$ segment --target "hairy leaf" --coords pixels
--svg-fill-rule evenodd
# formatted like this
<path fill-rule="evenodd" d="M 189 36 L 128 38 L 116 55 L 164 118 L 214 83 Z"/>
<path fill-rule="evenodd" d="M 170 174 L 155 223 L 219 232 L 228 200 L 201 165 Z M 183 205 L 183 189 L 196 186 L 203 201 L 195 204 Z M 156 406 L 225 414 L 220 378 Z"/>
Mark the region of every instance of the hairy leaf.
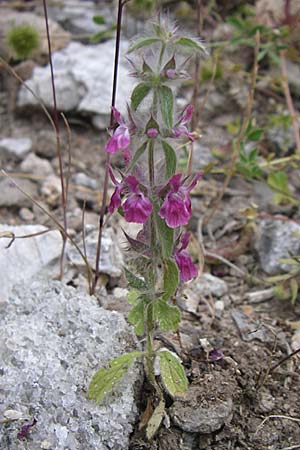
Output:
<path fill-rule="evenodd" d="M 147 38 L 141 38 L 136 41 L 128 50 L 128 53 L 130 53 L 134 51 L 144 47 L 149 46 L 155 43 L 160 42 L 160 39 L 158 38 L 154 38 L 148 37 L 150 38 L 145 37 Z"/>
<path fill-rule="evenodd" d="M 178 307 L 170 305 L 163 300 L 159 299 L 155 301 L 153 308 L 154 316 L 158 323 L 161 330 L 165 332 L 170 331 L 177 331 L 180 320 L 180 312 Z"/>
<path fill-rule="evenodd" d="M 148 440 L 152 439 L 159 428 L 165 413 L 165 404 L 164 400 L 160 400 L 159 404 L 158 404 L 153 413 L 148 423 L 146 431 L 146 435 Z"/>
<path fill-rule="evenodd" d="M 179 283 L 179 272 L 177 264 L 172 260 L 170 259 L 165 261 L 164 262 L 164 293 L 162 297 L 163 300 L 168 301 L 175 293 Z"/>
<path fill-rule="evenodd" d="M 202 43 L 193 39 L 189 38 L 181 37 L 183 38 L 178 38 L 174 43 L 190 49 L 195 50 L 206 53 L 206 50 L 204 45 L 202 45 Z"/>
<path fill-rule="evenodd" d="M 108 369 L 102 368 L 96 372 L 91 381 L 88 388 L 88 398 L 96 400 L 97 403 L 101 402 L 105 395 L 112 391 L 115 385 L 120 382 L 129 369 L 132 365 L 136 358 L 142 355 L 142 352 L 137 351 L 125 354 L 110 361 Z"/>
<path fill-rule="evenodd" d="M 168 258 L 172 255 L 173 251 L 174 242 L 173 238 L 174 234 L 174 230 L 168 227 L 163 219 L 161 219 L 156 213 L 156 218 L 159 237 L 160 242 L 162 250 L 162 254 L 163 258 L 167 259 Z"/>
<path fill-rule="evenodd" d="M 151 85 L 144 83 L 139 83 L 134 89 L 131 95 L 131 105 L 134 110 L 136 110 L 145 97 L 147 96 L 151 89 Z"/>
<path fill-rule="evenodd" d="M 137 150 L 134 155 L 132 160 L 131 161 L 129 166 L 128 167 L 126 172 L 129 173 L 132 169 L 138 160 L 142 155 L 145 151 L 147 147 L 147 142 L 144 142 Z"/>
<path fill-rule="evenodd" d="M 158 353 L 160 360 L 160 364 L 161 376 L 164 386 L 170 395 L 173 397 L 184 394 L 188 388 L 188 381 L 186 377 L 184 369 L 179 360 L 171 353 L 167 351 L 162 351 Z"/>
<path fill-rule="evenodd" d="M 161 86 L 158 91 L 160 106 L 163 120 L 167 128 L 172 128 L 173 122 L 173 105 L 174 101 L 172 89 L 167 86 Z"/>
<path fill-rule="evenodd" d="M 166 141 L 162 141 L 162 145 L 165 156 L 166 168 L 166 178 L 168 178 L 168 179 L 175 173 L 177 164 L 177 159 L 176 154 L 172 146 L 167 143 Z"/>
<path fill-rule="evenodd" d="M 146 305 L 145 300 L 144 300 L 140 298 L 131 310 L 128 316 L 128 322 L 134 326 L 135 333 L 139 336 L 143 335 L 145 331 L 145 309 Z"/>
<path fill-rule="evenodd" d="M 145 281 L 138 277 L 128 270 L 129 269 L 124 268 L 126 278 L 130 286 L 139 290 L 142 290 L 146 288 L 147 287 Z"/>

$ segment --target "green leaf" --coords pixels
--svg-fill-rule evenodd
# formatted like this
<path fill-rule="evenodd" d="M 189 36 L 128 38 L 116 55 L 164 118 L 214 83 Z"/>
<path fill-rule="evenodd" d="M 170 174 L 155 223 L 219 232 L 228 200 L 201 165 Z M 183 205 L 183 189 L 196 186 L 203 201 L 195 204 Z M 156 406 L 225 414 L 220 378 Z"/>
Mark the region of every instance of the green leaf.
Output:
<path fill-rule="evenodd" d="M 131 105 L 134 110 L 136 110 L 145 97 L 147 96 L 151 89 L 151 85 L 150 85 L 146 83 L 139 83 L 134 89 L 131 95 Z"/>
<path fill-rule="evenodd" d="M 162 297 L 163 300 L 168 301 L 175 293 L 177 289 L 179 282 L 179 272 L 177 264 L 172 260 L 170 259 L 165 261 L 164 262 L 164 293 Z"/>
<path fill-rule="evenodd" d="M 188 381 L 186 377 L 184 369 L 179 360 L 171 353 L 167 351 L 162 351 L 157 353 L 160 359 L 160 366 L 161 376 L 164 386 L 170 395 L 173 397 L 184 394 L 188 388 Z"/>
<path fill-rule="evenodd" d="M 161 141 L 162 145 L 165 156 L 166 168 L 166 178 L 168 179 L 174 174 L 176 170 L 177 162 L 176 154 L 172 146 L 167 143 L 166 141 Z"/>
<path fill-rule="evenodd" d="M 132 305 L 136 305 L 138 302 L 138 298 L 139 300 L 140 293 L 139 291 L 135 289 L 131 289 L 128 293 L 127 295 L 127 299 L 128 303 Z"/>
<path fill-rule="evenodd" d="M 97 403 L 101 402 L 105 395 L 112 391 L 115 385 L 119 383 L 132 365 L 136 358 L 142 355 L 144 353 L 136 351 L 137 352 L 131 352 L 116 358 L 109 362 L 109 369 L 102 368 L 96 372 L 91 381 L 88 388 L 88 398 L 96 400 Z"/>
<path fill-rule="evenodd" d="M 147 439 L 150 440 L 152 439 L 159 428 L 165 413 L 165 404 L 164 400 L 160 400 L 159 404 L 158 404 L 153 413 L 147 425 L 146 434 Z"/>
<path fill-rule="evenodd" d="M 99 15 L 95 15 L 93 18 L 93 22 L 99 25 L 104 25 L 106 22 L 104 17 Z"/>
<path fill-rule="evenodd" d="M 264 132 L 264 130 L 258 128 L 253 130 L 247 135 L 247 139 L 250 141 L 259 141 L 261 138 Z"/>
<path fill-rule="evenodd" d="M 279 171 L 277 171 L 269 174 L 267 182 L 270 187 L 275 191 L 274 201 L 279 204 L 283 201 L 289 200 L 290 202 L 295 203 L 295 200 L 292 195 L 289 188 L 288 183 L 288 176 L 285 172 Z"/>
<path fill-rule="evenodd" d="M 175 42 L 175 44 L 177 44 L 187 48 L 195 50 L 206 53 L 206 50 L 204 45 L 202 45 L 202 43 L 194 39 L 183 37 L 182 38 L 178 38 Z"/>
<path fill-rule="evenodd" d="M 131 310 L 129 313 L 128 318 L 129 323 L 134 326 L 134 330 L 135 332 L 138 336 L 142 336 L 144 334 L 145 330 L 145 309 L 146 305 L 145 300 L 140 298 L 136 304 Z"/>
<path fill-rule="evenodd" d="M 138 39 L 135 43 L 132 44 L 128 50 L 128 53 L 130 53 L 141 48 L 152 45 L 153 44 L 158 42 L 162 42 L 160 38 L 149 38 L 145 37 L 147 38 L 142 38 Z"/>
<path fill-rule="evenodd" d="M 177 331 L 181 316 L 180 315 L 180 310 L 175 306 L 169 305 L 164 299 L 159 299 L 155 301 L 153 306 L 154 316 L 158 323 L 161 330 L 165 332 L 170 331 Z"/>
<path fill-rule="evenodd" d="M 147 146 L 147 142 L 144 142 L 138 149 L 135 153 L 131 162 L 126 171 L 126 173 L 130 172 L 138 160 L 142 155 L 145 151 Z"/>
<path fill-rule="evenodd" d="M 146 288 L 147 286 L 144 280 L 143 280 L 135 275 L 126 268 L 124 268 L 126 278 L 130 286 L 139 290 L 142 290 Z"/>
<path fill-rule="evenodd" d="M 161 111 L 163 120 L 167 128 L 172 128 L 173 122 L 173 105 L 174 101 L 172 89 L 167 86 L 162 86 L 158 89 L 158 93 Z"/>
<path fill-rule="evenodd" d="M 173 236 L 174 238 L 174 230 L 168 227 L 163 219 L 160 218 L 158 214 L 156 214 L 157 229 L 158 229 L 159 238 L 162 250 L 162 255 L 164 259 L 168 259 L 172 254 L 173 253 L 174 241 Z"/>

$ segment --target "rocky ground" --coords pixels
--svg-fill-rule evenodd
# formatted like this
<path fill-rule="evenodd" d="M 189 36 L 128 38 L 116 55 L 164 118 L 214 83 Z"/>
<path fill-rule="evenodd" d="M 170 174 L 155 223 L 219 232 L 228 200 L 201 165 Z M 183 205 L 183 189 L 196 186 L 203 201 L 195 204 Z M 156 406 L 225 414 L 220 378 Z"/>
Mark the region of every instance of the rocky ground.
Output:
<path fill-rule="evenodd" d="M 58 276 L 61 239 L 53 220 L 44 209 L 61 222 L 59 166 L 53 130 L 35 98 L 1 64 L 0 69 L 0 164 L 20 188 L 1 172 L 0 177 L 0 423 L 0 448 L 15 450 L 157 449 L 161 450 L 232 449 L 276 450 L 300 448 L 300 395 L 299 354 L 288 357 L 300 348 L 300 295 L 280 300 L 266 277 L 287 273 L 292 268 L 280 259 L 300 254 L 299 164 L 284 166 L 289 178 L 289 188 L 296 202 L 275 204 L 273 192 L 266 182 L 246 179 L 240 175 L 234 176 L 213 218 L 205 224 L 224 182 L 223 172 L 207 174 L 191 194 L 194 214 L 189 226 L 193 236 L 191 251 L 198 262 L 205 253 L 204 274 L 178 292 L 177 302 L 182 311 L 182 320 L 178 334 L 158 335 L 156 344 L 176 352 L 184 363 L 191 386 L 186 397 L 167 401 L 168 410 L 163 425 L 153 441 L 148 442 L 139 426 L 149 387 L 142 383 L 141 367 L 135 367 L 131 375 L 100 408 L 86 399 L 86 387 L 95 370 L 112 357 L 139 346 L 126 322 L 129 306 L 126 300 L 127 288 L 122 272 L 125 254 L 121 218 L 111 217 L 104 235 L 100 282 L 95 298 L 88 297 L 85 267 L 73 246 L 68 243 L 64 282 L 52 281 Z M 109 116 L 111 64 L 114 44 L 110 39 L 96 45 L 88 45 L 88 36 L 100 29 L 90 20 L 94 14 L 102 14 L 112 23 L 111 2 L 77 2 L 50 5 L 49 14 L 52 20 L 53 46 L 59 109 L 65 113 L 71 127 L 71 140 L 62 118 L 60 124 L 64 164 L 67 168 L 71 154 L 67 216 L 69 234 L 82 249 L 83 206 L 87 255 L 94 262 L 98 219 L 105 162 L 104 147 Z M 248 53 L 228 48 L 220 79 L 200 84 L 199 103 L 206 97 L 196 129 L 203 135 L 194 148 L 193 170 L 197 171 L 211 163 L 219 169 L 228 164 L 232 138 L 231 130 L 242 115 L 248 89 L 247 77 L 242 69 L 233 71 L 233 66 L 248 67 Z M 255 98 L 253 115 L 266 132 L 259 148 L 263 155 L 273 152 L 275 158 L 292 155 L 296 147 L 292 126 L 266 125 L 266 116 L 284 114 L 287 110 L 284 97 L 271 88 L 274 68 L 262 68 Z M 52 105 L 50 75 L 43 32 L 43 44 L 34 58 L 12 66 L 50 109 Z M 23 2 L 15 7 L 4 0 L 0 5 L 2 31 L 13 21 L 27 20 L 41 27 L 43 22 L 41 6 L 35 2 Z M 124 109 L 132 84 L 126 64 L 122 58 L 117 106 Z M 289 61 L 288 77 L 295 105 L 299 110 L 299 65 Z M 127 16 L 125 24 L 122 52 L 126 51 L 129 38 L 144 26 L 141 18 Z M 228 27 L 213 21 L 205 30 L 206 41 L 227 39 Z M 189 83 L 178 91 L 178 101 L 182 106 L 190 101 L 193 87 Z M 44 232 L 46 227 L 52 232 L 25 239 L 16 239 L 7 250 L 11 238 Z M 1 55 L 11 56 L 1 33 L 0 42 Z M 196 26 L 193 20 L 184 26 Z"/>

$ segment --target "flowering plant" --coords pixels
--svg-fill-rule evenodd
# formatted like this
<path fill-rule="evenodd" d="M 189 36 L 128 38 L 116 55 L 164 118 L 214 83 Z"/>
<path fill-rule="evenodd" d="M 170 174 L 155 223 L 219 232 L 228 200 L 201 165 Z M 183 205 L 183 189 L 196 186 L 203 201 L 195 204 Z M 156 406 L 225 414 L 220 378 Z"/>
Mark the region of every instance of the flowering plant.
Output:
<path fill-rule="evenodd" d="M 190 104 L 180 113 L 176 115 L 174 90 L 177 82 L 188 75 L 187 70 L 192 57 L 197 53 L 206 51 L 198 40 L 178 35 L 177 29 L 160 19 L 158 23 L 152 24 L 150 32 L 142 37 L 137 39 L 128 50 L 129 58 L 133 71 L 132 75 L 137 78 L 138 82 L 132 93 L 127 118 L 122 117 L 117 108 L 113 109 L 116 126 L 106 145 L 106 151 L 112 154 L 123 152 L 125 169 L 116 176 L 113 169 L 109 167 L 110 178 L 115 187 L 108 209 L 112 214 L 116 209 L 123 215 L 126 221 L 141 224 L 141 229 L 137 236 L 131 236 L 125 232 L 125 236 L 134 255 L 125 271 L 126 276 L 131 289 L 128 300 L 133 305 L 129 315 L 129 322 L 133 325 L 137 335 L 146 337 L 146 351 L 128 353 L 111 361 L 108 369 L 102 368 L 94 376 L 89 387 L 89 396 L 99 401 L 125 374 L 136 358 L 143 357 L 148 378 L 160 398 L 160 411 L 164 404 L 163 393 L 154 371 L 154 362 L 159 360 L 161 380 L 165 389 L 172 396 L 185 392 L 188 385 L 184 370 L 180 362 L 173 353 L 163 350 L 155 351 L 153 347 L 154 336 L 157 331 L 176 331 L 180 321 L 180 312 L 177 307 L 169 303 L 176 293 L 180 280 L 186 282 L 197 276 L 198 269 L 187 250 L 189 239 L 189 233 L 183 232 L 182 227 L 188 224 L 192 214 L 190 192 L 201 177 L 200 173 L 191 177 L 177 172 L 177 158 L 175 145 L 195 140 L 196 136 L 188 130 L 188 125 L 193 113 L 193 108 Z"/>

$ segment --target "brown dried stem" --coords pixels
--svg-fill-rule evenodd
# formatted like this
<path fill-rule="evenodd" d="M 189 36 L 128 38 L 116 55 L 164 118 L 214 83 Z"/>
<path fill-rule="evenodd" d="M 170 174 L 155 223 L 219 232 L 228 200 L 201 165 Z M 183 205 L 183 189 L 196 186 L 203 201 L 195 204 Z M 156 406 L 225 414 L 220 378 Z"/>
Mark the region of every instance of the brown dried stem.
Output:
<path fill-rule="evenodd" d="M 296 144 L 296 150 L 300 155 L 300 140 L 299 125 L 298 116 L 295 110 L 292 98 L 289 87 L 287 73 L 286 60 L 285 55 L 287 50 L 282 50 L 280 53 L 281 80 L 281 82 L 285 97 L 287 106 L 291 117 L 292 123 Z"/>

